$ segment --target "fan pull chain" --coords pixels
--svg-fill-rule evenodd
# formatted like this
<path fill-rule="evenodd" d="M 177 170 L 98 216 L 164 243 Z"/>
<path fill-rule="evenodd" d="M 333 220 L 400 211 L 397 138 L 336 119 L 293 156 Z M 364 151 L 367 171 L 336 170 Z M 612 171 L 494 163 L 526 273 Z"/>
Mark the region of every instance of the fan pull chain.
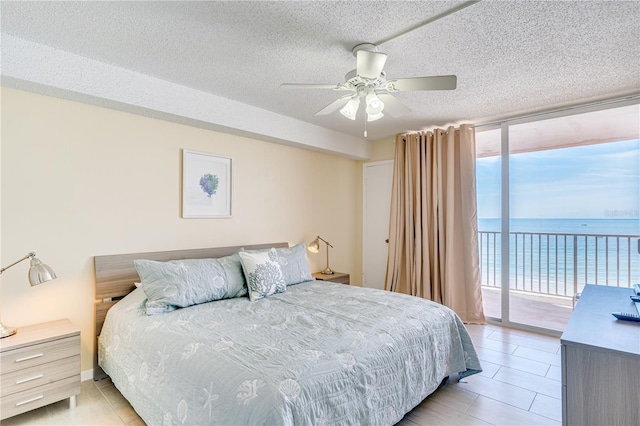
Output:
<path fill-rule="evenodd" d="M 364 118 L 364 136 L 366 139 L 367 135 L 367 114 L 365 111 Z"/>

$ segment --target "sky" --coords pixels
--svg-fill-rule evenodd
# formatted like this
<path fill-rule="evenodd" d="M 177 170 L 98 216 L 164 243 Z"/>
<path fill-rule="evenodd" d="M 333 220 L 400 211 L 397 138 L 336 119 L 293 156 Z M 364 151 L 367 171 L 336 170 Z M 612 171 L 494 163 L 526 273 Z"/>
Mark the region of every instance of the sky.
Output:
<path fill-rule="evenodd" d="M 510 214 L 512 218 L 603 218 L 640 219 L 640 139 L 516 154 L 510 155 Z M 501 159 L 497 156 L 476 159 L 478 218 L 500 218 L 500 177 Z"/>

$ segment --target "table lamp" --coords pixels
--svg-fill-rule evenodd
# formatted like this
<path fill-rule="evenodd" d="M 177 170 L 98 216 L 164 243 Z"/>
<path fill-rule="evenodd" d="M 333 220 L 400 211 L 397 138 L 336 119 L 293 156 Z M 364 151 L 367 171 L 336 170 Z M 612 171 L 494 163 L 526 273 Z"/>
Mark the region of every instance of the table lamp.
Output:
<path fill-rule="evenodd" d="M 331 275 L 335 273 L 329 266 L 329 247 L 334 248 L 330 243 L 319 236 L 318 236 L 308 245 L 307 249 L 311 252 L 318 253 L 320 246 L 319 241 L 323 241 L 326 245 L 326 250 L 327 264 L 325 269 L 320 273 L 327 275 Z"/>
<path fill-rule="evenodd" d="M 10 268 L 27 259 L 31 259 L 30 262 L 31 265 L 28 274 L 29 281 L 31 286 L 35 286 L 48 281 L 55 279 L 57 274 L 47 265 L 42 263 L 39 259 L 35 257 L 35 252 L 29 252 L 26 256 L 4 268 L 0 269 L 0 275 L 5 271 Z M 0 320 L 0 338 L 4 338 L 12 335 L 16 333 L 17 329 L 6 327 Z"/>

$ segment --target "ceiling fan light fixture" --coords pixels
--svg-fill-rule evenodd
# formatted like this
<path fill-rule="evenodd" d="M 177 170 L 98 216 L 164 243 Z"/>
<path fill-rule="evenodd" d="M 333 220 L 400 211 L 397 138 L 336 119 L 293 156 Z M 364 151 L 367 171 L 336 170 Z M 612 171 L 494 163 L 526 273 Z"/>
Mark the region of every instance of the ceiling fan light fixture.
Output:
<path fill-rule="evenodd" d="M 356 115 L 359 108 L 360 102 L 359 98 L 351 98 L 347 103 L 340 111 L 341 114 L 347 118 L 351 120 L 355 120 L 356 119 Z"/>
<path fill-rule="evenodd" d="M 368 114 L 367 112 L 367 121 L 370 122 L 375 121 L 385 116 L 384 115 L 381 111 L 380 113 L 374 114 Z"/>
<path fill-rule="evenodd" d="M 351 49 L 356 59 L 356 68 L 346 73 L 344 83 L 336 84 L 316 84 L 282 83 L 281 88 L 302 88 L 329 89 L 348 92 L 314 114 L 321 116 L 331 114 L 338 110 L 345 117 L 353 121 L 357 120 L 360 104 L 364 103 L 364 116 L 360 115 L 364 123 L 364 137 L 367 137 L 367 123 L 379 120 L 384 117 L 383 110 L 392 117 L 398 117 L 411 111 L 390 93 L 398 92 L 432 90 L 454 90 L 457 86 L 457 77 L 453 75 L 445 75 L 392 79 L 388 80 L 384 68 L 387 58 L 385 53 L 379 52 L 376 45 L 369 43 L 362 43 Z M 472 4 L 476 2 L 466 2 Z"/>
<path fill-rule="evenodd" d="M 366 110 L 367 114 L 374 116 L 383 112 L 384 104 L 378 97 L 375 93 L 371 93 L 366 96 L 366 103 L 367 107 Z"/>

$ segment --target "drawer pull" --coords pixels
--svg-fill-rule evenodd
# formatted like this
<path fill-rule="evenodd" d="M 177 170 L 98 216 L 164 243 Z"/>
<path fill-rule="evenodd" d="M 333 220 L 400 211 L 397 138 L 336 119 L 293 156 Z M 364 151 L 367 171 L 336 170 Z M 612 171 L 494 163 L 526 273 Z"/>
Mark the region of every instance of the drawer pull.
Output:
<path fill-rule="evenodd" d="M 15 383 L 16 385 L 21 384 L 44 377 L 44 374 L 40 374 L 38 375 L 16 381 Z"/>
<path fill-rule="evenodd" d="M 32 398 L 31 399 L 16 403 L 15 405 L 16 407 L 30 403 L 41 399 L 44 398 L 44 395 L 39 395 L 39 396 Z"/>
<path fill-rule="evenodd" d="M 42 353 L 37 354 L 26 357 L 17 359 L 14 361 L 17 363 L 33 359 L 41 357 L 45 354 Z"/>

